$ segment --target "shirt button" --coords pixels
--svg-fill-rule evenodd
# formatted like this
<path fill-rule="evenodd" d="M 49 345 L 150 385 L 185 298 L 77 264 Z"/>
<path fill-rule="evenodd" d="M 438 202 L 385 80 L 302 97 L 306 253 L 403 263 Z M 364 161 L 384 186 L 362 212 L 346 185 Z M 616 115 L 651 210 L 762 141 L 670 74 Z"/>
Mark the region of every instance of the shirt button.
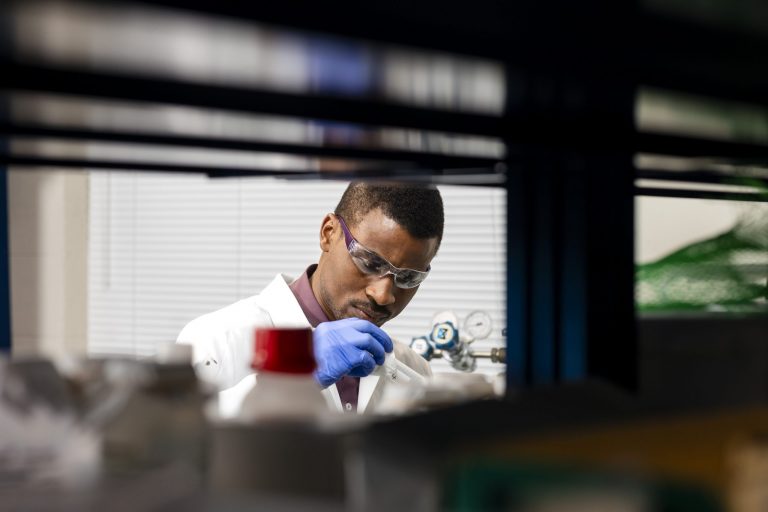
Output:
<path fill-rule="evenodd" d="M 351 411 L 352 409 L 353 408 L 351 403 L 346 403 L 345 406 L 346 411 Z"/>

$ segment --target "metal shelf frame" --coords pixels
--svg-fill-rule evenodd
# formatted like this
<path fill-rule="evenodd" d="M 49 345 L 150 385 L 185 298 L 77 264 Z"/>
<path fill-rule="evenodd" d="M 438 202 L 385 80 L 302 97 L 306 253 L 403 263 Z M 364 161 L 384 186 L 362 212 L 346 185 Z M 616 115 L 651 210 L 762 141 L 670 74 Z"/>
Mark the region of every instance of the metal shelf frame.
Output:
<path fill-rule="evenodd" d="M 394 127 L 490 137 L 503 141 L 507 154 L 498 158 L 376 148 L 332 146 L 186 136 L 126 131 L 97 131 L 79 127 L 22 124 L 0 115 L 0 136 L 139 143 L 151 145 L 263 151 L 296 155 L 376 161 L 376 167 L 341 173 L 322 173 L 309 169 L 283 171 L 100 160 L 79 160 L 14 155 L 3 145 L 0 161 L 3 165 L 77 167 L 174 172 L 201 172 L 212 176 L 273 175 L 297 178 L 405 177 L 433 182 L 435 177 L 477 176 L 477 184 L 487 184 L 491 175 L 507 190 L 507 363 L 509 388 L 524 388 L 597 378 L 631 390 L 637 388 L 638 364 L 634 303 L 634 197 L 638 194 L 690 197 L 691 190 L 635 188 L 636 177 L 702 182 L 727 182 L 729 178 L 707 171 L 670 173 L 636 170 L 632 159 L 638 151 L 686 157 L 716 157 L 732 162 L 768 163 L 768 145 L 654 133 L 640 133 L 633 124 L 638 87 L 647 86 L 768 106 L 768 67 L 758 65 L 768 53 L 768 38 L 709 27 L 644 11 L 636 2 L 550 0 L 519 3 L 483 0 L 455 8 L 431 1 L 414 5 L 397 2 L 365 7 L 344 1 L 332 9 L 319 2 L 227 3 L 196 0 L 136 2 L 154 7 L 173 8 L 341 37 L 443 51 L 499 60 L 508 74 L 505 110 L 497 116 L 396 104 L 380 99 L 293 93 L 43 65 L 20 60 L 7 40 L 0 54 L 0 92 L 35 91 L 94 98 L 179 105 L 352 123 L 367 127 Z M 0 232 L 0 249 L 6 248 L 0 289 L 7 290 L 7 233 Z M 7 303 L 0 302 L 0 313 L 10 310 Z M 759 200 L 757 196 L 746 194 L 742 200 Z"/>

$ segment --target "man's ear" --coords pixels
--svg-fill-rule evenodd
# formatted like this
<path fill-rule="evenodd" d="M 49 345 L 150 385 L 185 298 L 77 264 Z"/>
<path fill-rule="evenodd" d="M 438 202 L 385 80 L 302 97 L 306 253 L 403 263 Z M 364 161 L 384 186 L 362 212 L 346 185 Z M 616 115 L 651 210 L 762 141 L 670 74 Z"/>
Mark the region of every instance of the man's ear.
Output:
<path fill-rule="evenodd" d="M 321 225 L 320 234 L 320 247 L 323 252 L 329 252 L 334 236 L 338 222 L 334 215 L 329 213 L 324 218 Z"/>

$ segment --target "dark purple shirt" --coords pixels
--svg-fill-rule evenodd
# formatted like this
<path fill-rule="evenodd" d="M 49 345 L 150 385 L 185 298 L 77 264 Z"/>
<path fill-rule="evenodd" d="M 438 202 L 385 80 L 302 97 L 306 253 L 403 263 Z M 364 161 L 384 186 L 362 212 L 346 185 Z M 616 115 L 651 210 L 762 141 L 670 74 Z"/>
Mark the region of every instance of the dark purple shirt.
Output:
<path fill-rule="evenodd" d="M 314 295 L 311 286 L 310 279 L 315 270 L 318 265 L 313 264 L 297 279 L 291 283 L 289 286 L 311 326 L 315 327 L 320 323 L 329 321 L 322 308 Z M 336 382 L 342 404 L 345 411 L 355 411 L 357 408 L 359 389 L 359 378 L 347 376 Z"/>

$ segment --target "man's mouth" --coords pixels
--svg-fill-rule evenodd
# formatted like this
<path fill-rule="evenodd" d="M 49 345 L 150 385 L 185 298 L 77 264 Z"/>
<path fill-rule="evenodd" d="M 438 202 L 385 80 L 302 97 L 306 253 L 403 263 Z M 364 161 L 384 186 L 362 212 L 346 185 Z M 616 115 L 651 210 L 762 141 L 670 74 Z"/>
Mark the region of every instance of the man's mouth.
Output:
<path fill-rule="evenodd" d="M 389 314 L 385 312 L 383 313 L 377 313 L 368 308 L 363 307 L 359 306 L 353 306 L 355 310 L 355 316 L 371 322 L 378 325 L 384 322 L 389 316 Z"/>

